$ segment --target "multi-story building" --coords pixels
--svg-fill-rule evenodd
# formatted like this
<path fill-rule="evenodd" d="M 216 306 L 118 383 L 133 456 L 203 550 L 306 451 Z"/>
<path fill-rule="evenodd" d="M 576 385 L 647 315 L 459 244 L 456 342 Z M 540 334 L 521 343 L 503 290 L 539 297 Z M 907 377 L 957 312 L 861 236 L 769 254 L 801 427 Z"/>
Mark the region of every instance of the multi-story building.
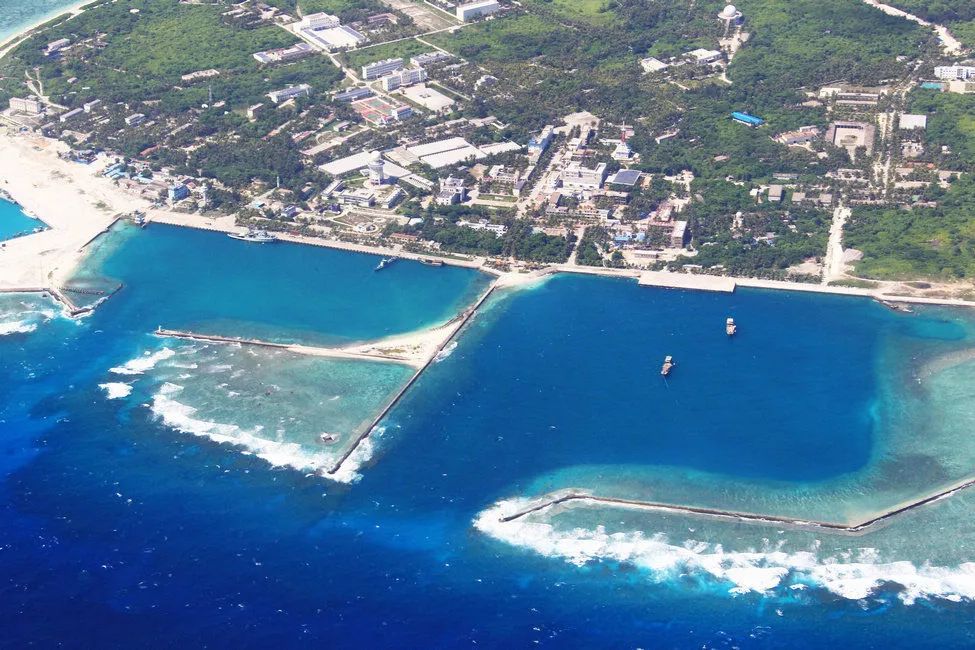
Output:
<path fill-rule="evenodd" d="M 340 19 L 336 16 L 323 12 L 306 15 L 298 24 L 296 28 L 301 29 L 322 30 L 337 27 L 341 24 Z"/>
<path fill-rule="evenodd" d="M 306 97 L 310 95 L 311 87 L 309 84 L 298 84 L 300 85 L 290 87 L 280 90 L 270 92 L 266 95 L 276 104 L 286 101 L 293 98 L 302 97 Z"/>
<path fill-rule="evenodd" d="M 384 76 L 381 80 L 382 87 L 386 92 L 391 91 L 401 87 L 408 86 L 425 81 L 427 78 L 427 73 L 425 69 L 421 68 L 408 68 L 392 74 Z"/>
<path fill-rule="evenodd" d="M 437 51 L 434 51 L 413 56 L 410 60 L 411 65 L 415 67 L 421 67 L 439 62 L 450 58 L 453 56 L 447 52 Z"/>
<path fill-rule="evenodd" d="M 336 93 L 333 95 L 333 99 L 338 102 L 345 103 L 349 103 L 373 96 L 375 94 L 372 89 L 365 87 L 354 87 L 347 90 Z"/>
<path fill-rule="evenodd" d="M 126 117 L 124 120 L 127 126 L 137 126 L 141 124 L 145 121 L 146 117 L 143 113 L 135 113 Z"/>
<path fill-rule="evenodd" d="M 32 97 L 26 98 L 20 98 L 14 97 L 9 99 L 9 108 L 14 111 L 31 115 L 38 115 L 44 111 L 44 106 L 42 102 L 37 99 Z"/>
<path fill-rule="evenodd" d="M 550 144 L 554 131 L 554 126 L 550 125 L 546 125 L 543 129 L 540 134 L 531 138 L 528 144 L 528 151 L 529 155 L 537 157 L 541 156 Z"/>
<path fill-rule="evenodd" d="M 467 192 L 462 179 L 456 178 L 449 176 L 445 179 L 441 179 L 440 184 L 440 191 L 435 199 L 436 205 L 447 206 L 454 205 L 464 201 L 467 197 Z"/>
<path fill-rule="evenodd" d="M 456 17 L 463 22 L 467 22 L 483 16 L 492 14 L 498 12 L 501 8 L 500 4 L 495 0 L 478 0 L 478 1 L 462 4 L 458 4 L 456 8 Z"/>
<path fill-rule="evenodd" d="M 362 77 L 366 80 L 375 80 L 404 68 L 404 60 L 401 58 L 391 58 L 364 65 L 362 68 Z"/>
<path fill-rule="evenodd" d="M 190 192 L 189 189 L 184 183 L 176 183 L 168 188 L 167 192 L 170 203 L 174 203 L 190 196 Z"/>
<path fill-rule="evenodd" d="M 595 169 L 590 169 L 583 166 L 580 163 L 574 162 L 564 169 L 561 175 L 562 186 L 566 189 L 584 191 L 594 191 L 600 189 L 605 181 L 607 170 L 607 163 L 600 163 Z"/>
<path fill-rule="evenodd" d="M 975 80 L 975 66 L 954 65 L 952 66 L 937 66 L 934 70 L 935 76 L 940 79 L 947 80 L 958 80 L 965 81 L 970 79 Z"/>

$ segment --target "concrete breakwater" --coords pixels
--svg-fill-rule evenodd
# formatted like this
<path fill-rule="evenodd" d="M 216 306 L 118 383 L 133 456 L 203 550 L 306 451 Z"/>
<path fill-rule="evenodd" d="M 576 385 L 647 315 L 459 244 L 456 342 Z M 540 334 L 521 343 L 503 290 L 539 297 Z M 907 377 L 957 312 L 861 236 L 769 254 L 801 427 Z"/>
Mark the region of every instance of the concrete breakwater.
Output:
<path fill-rule="evenodd" d="M 426 369 L 435 361 L 437 357 L 459 334 L 478 310 L 494 292 L 498 285 L 496 279 L 482 296 L 469 308 L 462 313 L 456 320 L 455 328 L 436 349 L 400 390 L 394 395 L 386 405 L 363 431 L 359 435 L 354 442 L 338 460 L 327 472 L 327 474 L 335 474 L 359 446 L 402 399 L 407 392 L 417 381 Z"/>
<path fill-rule="evenodd" d="M 707 518 L 765 524 L 783 525 L 803 529 L 823 530 L 858 535 L 863 534 L 894 518 L 943 499 L 975 485 L 975 476 L 958 482 L 948 487 L 901 504 L 858 522 L 850 523 L 833 522 L 703 507 L 681 505 L 613 497 L 604 497 L 578 492 L 553 495 L 519 511 L 500 518 L 501 523 L 507 523 L 558 505 L 573 502 L 583 502 L 675 514 L 682 514 Z"/>

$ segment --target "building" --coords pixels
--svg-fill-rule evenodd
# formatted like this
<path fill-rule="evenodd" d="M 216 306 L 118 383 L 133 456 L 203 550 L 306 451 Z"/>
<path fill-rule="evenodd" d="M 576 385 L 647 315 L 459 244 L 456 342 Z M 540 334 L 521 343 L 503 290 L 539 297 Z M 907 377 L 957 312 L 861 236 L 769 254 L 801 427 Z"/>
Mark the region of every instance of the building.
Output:
<path fill-rule="evenodd" d="M 20 98 L 14 97 L 9 99 L 9 108 L 13 111 L 30 115 L 38 115 L 45 111 L 44 104 L 38 99 L 33 97 L 25 98 Z"/>
<path fill-rule="evenodd" d="M 452 58 L 452 55 L 446 52 L 440 51 L 434 51 L 413 56 L 410 60 L 411 65 L 415 67 L 422 67 L 433 64 Z"/>
<path fill-rule="evenodd" d="M 459 4 L 456 8 L 456 17 L 463 22 L 468 22 L 484 16 L 498 12 L 501 8 L 500 4 L 495 0 L 479 0 L 479 1 L 463 4 Z"/>
<path fill-rule="evenodd" d="M 722 52 L 717 50 L 710 50 L 699 48 L 685 54 L 686 57 L 696 64 L 701 65 L 709 65 L 721 61 L 723 57 Z"/>
<path fill-rule="evenodd" d="M 718 14 L 718 18 L 725 24 L 724 34 L 727 35 L 731 27 L 741 23 L 743 15 L 741 11 L 737 9 L 734 5 L 729 4 Z"/>
<path fill-rule="evenodd" d="M 320 30 L 306 30 L 301 32 L 304 36 L 325 51 L 332 52 L 357 47 L 368 41 L 367 37 L 360 32 L 346 25 L 342 25 L 332 28 Z"/>
<path fill-rule="evenodd" d="M 89 102 L 84 103 L 82 107 L 85 113 L 91 113 L 93 109 L 97 107 L 101 103 L 101 99 L 96 99 Z"/>
<path fill-rule="evenodd" d="M 954 93 L 967 94 L 975 93 L 975 80 L 971 81 L 965 81 L 953 80 L 948 82 L 948 92 Z"/>
<path fill-rule="evenodd" d="M 888 92 L 888 87 L 864 87 L 841 84 L 837 86 L 827 86 L 820 89 L 818 96 L 820 100 L 832 100 L 841 105 L 856 106 L 876 106 L 882 96 Z"/>
<path fill-rule="evenodd" d="M 826 140 L 837 146 L 846 148 L 851 157 L 855 157 L 857 147 L 863 147 L 868 155 L 872 154 L 876 127 L 870 123 L 838 121 L 831 124 L 826 134 Z"/>
<path fill-rule="evenodd" d="M 647 57 L 640 61 L 641 66 L 646 73 L 659 72 L 671 66 L 666 63 L 654 57 Z"/>
<path fill-rule="evenodd" d="M 629 161 L 634 157 L 633 151 L 624 138 L 622 138 L 617 145 L 611 155 L 614 160 L 622 162 Z"/>
<path fill-rule="evenodd" d="M 182 183 L 176 183 L 168 188 L 167 193 L 169 202 L 174 203 L 190 196 L 190 190 L 186 185 Z"/>
<path fill-rule="evenodd" d="M 938 79 L 947 80 L 958 80 L 960 81 L 975 80 L 975 66 L 955 65 L 950 66 L 938 66 L 934 68 L 935 75 Z"/>
<path fill-rule="evenodd" d="M 540 134 L 531 138 L 528 144 L 528 152 L 530 156 L 539 157 L 543 154 L 550 144 L 554 133 L 554 126 L 550 125 L 546 125 L 540 133 Z"/>
<path fill-rule="evenodd" d="M 507 231 L 507 226 L 500 224 L 491 224 L 485 219 L 481 219 L 477 222 L 472 222 L 464 220 L 458 221 L 457 224 L 460 227 L 464 227 L 479 231 L 486 231 L 494 233 L 497 238 L 502 237 Z"/>
<path fill-rule="evenodd" d="M 263 64 L 277 63 L 296 60 L 312 54 L 315 50 L 310 44 L 304 42 L 300 42 L 290 47 L 276 49 L 254 53 L 253 56 L 257 61 Z"/>
<path fill-rule="evenodd" d="M 674 222 L 673 229 L 671 235 L 671 246 L 677 248 L 683 248 L 686 244 L 688 240 L 688 222 L 681 220 Z"/>
<path fill-rule="evenodd" d="M 770 202 L 781 202 L 783 198 L 784 194 L 784 186 L 775 184 L 770 186 L 768 190 L 768 198 Z"/>
<path fill-rule="evenodd" d="M 256 120 L 257 117 L 265 105 L 262 103 L 257 103 L 247 108 L 246 114 L 247 118 L 252 121 Z"/>
<path fill-rule="evenodd" d="M 782 144 L 789 145 L 805 145 L 815 140 L 820 134 L 820 129 L 815 126 L 803 126 L 796 130 L 782 133 L 774 137 L 774 140 Z"/>
<path fill-rule="evenodd" d="M 447 206 L 454 205 L 462 202 L 467 199 L 467 192 L 462 179 L 449 177 L 440 180 L 440 190 L 435 199 L 436 205 Z"/>
<path fill-rule="evenodd" d="M 310 96 L 311 86 L 307 84 L 301 84 L 280 90 L 274 91 L 267 94 L 274 104 L 278 104 L 291 99 L 299 97 L 306 97 Z"/>
<path fill-rule="evenodd" d="M 350 205 L 358 207 L 371 207 L 375 205 L 376 201 L 376 193 L 371 189 L 363 187 L 352 190 L 348 190 L 342 191 L 336 194 L 336 198 L 341 205 Z"/>
<path fill-rule="evenodd" d="M 59 122 L 63 123 L 80 114 L 84 113 L 84 109 L 79 107 L 71 110 L 64 113 L 59 116 Z"/>
<path fill-rule="evenodd" d="M 427 73 L 425 69 L 421 68 L 408 68 L 381 78 L 381 84 L 383 89 L 388 92 L 397 89 L 401 87 L 408 86 L 425 81 L 427 78 Z"/>
<path fill-rule="evenodd" d="M 340 19 L 336 16 L 322 12 L 318 13 L 314 13 L 304 17 L 298 24 L 296 28 L 300 30 L 323 30 L 338 27 L 341 23 Z"/>
<path fill-rule="evenodd" d="M 362 66 L 362 77 L 366 80 L 374 80 L 398 71 L 404 69 L 404 60 L 401 58 L 390 58 L 375 62 Z"/>
<path fill-rule="evenodd" d="M 745 113 L 736 111 L 731 114 L 733 120 L 751 127 L 757 127 L 764 124 L 764 120 L 758 117 Z"/>
<path fill-rule="evenodd" d="M 137 126 L 141 124 L 145 121 L 146 117 L 143 113 L 135 113 L 126 117 L 124 120 L 127 126 Z"/>
<path fill-rule="evenodd" d="M 387 179 L 384 168 L 385 164 L 379 151 L 375 151 L 370 154 L 371 157 L 367 165 L 369 181 L 373 186 L 380 186 L 384 184 Z"/>
<path fill-rule="evenodd" d="M 57 53 L 68 47 L 71 44 L 71 40 L 67 38 L 62 38 L 48 43 L 45 50 L 45 54 L 49 56 Z"/>
<path fill-rule="evenodd" d="M 193 82 L 202 79 L 215 77 L 220 75 L 220 71 L 215 69 L 209 69 L 205 70 L 201 70 L 182 75 L 181 77 L 181 81 L 186 82 Z"/>
<path fill-rule="evenodd" d="M 643 174 L 639 170 L 621 169 L 606 181 L 609 184 L 633 188 L 637 183 Z"/>
<path fill-rule="evenodd" d="M 902 130 L 913 130 L 918 129 L 922 130 L 926 129 L 927 115 L 911 114 L 901 114 L 899 120 L 899 128 Z"/>
<path fill-rule="evenodd" d="M 374 96 L 375 94 L 373 90 L 367 87 L 355 87 L 333 94 L 333 99 L 338 102 L 343 103 L 349 103 Z"/>
<path fill-rule="evenodd" d="M 595 169 L 590 169 L 583 166 L 577 162 L 572 162 L 561 173 L 562 186 L 566 189 L 584 191 L 595 191 L 601 188 L 605 180 L 607 172 L 607 163 L 600 163 Z"/>
<path fill-rule="evenodd" d="M 455 104 L 455 100 L 434 89 L 424 84 L 419 84 L 413 86 L 404 88 L 400 91 L 402 95 L 411 101 L 435 113 L 448 113 Z"/>

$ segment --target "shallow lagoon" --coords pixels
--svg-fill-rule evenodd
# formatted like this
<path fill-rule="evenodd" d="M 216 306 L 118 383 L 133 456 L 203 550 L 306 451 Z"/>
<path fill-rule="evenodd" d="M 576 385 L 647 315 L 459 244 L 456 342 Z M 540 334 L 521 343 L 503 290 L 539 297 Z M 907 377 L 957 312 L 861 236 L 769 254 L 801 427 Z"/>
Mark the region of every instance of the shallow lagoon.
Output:
<path fill-rule="evenodd" d="M 0 242 L 31 233 L 36 229 L 46 229 L 46 224 L 25 214 L 19 205 L 0 198 Z"/>

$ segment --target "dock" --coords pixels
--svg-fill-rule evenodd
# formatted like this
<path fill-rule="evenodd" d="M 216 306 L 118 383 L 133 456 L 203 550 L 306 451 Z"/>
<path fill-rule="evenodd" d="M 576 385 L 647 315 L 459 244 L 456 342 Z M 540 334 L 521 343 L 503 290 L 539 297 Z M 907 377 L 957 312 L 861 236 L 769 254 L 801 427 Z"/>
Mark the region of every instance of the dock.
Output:
<path fill-rule="evenodd" d="M 640 273 L 638 281 L 639 285 L 645 286 L 728 293 L 733 293 L 737 286 L 736 280 L 730 277 L 683 273 L 675 273 L 655 271 L 645 271 Z"/>
<path fill-rule="evenodd" d="M 497 279 L 476 302 L 462 314 L 455 329 L 429 357 L 400 390 L 392 397 L 378 414 L 362 432 L 358 435 L 353 443 L 330 469 L 325 473 L 332 475 L 338 472 L 342 466 L 365 439 L 369 437 L 379 424 L 402 399 L 409 390 L 418 380 L 423 373 L 432 365 L 439 355 L 449 344 L 455 340 L 479 309 L 493 293 L 497 287 Z"/>

